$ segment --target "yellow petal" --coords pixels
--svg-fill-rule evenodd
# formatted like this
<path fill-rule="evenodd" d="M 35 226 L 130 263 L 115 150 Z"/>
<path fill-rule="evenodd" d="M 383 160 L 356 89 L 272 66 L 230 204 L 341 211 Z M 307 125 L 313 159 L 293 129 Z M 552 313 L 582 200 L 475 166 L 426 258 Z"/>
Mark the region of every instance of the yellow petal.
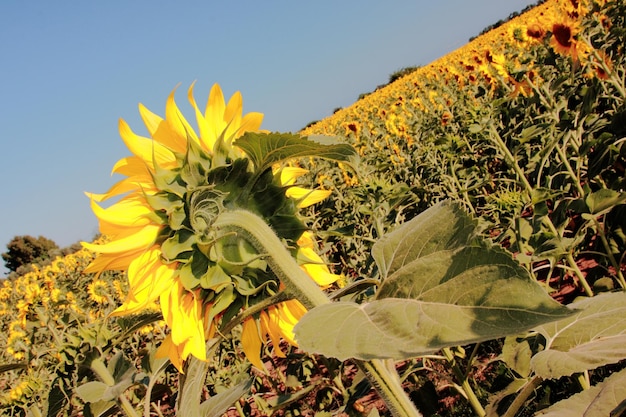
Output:
<path fill-rule="evenodd" d="M 299 266 L 319 285 L 323 287 L 330 285 L 338 280 L 341 276 L 334 274 L 330 273 L 326 265 L 320 264 L 304 264 Z"/>
<path fill-rule="evenodd" d="M 135 156 L 131 156 L 119 160 L 114 166 L 111 173 L 114 174 L 114 173 L 127 176 L 128 177 L 137 176 L 141 176 L 147 178 L 151 180 L 149 167 L 143 160 Z"/>
<path fill-rule="evenodd" d="M 285 186 L 294 184 L 297 178 L 309 172 L 309 171 L 303 168 L 297 167 L 283 167 L 280 172 L 280 180 L 281 184 Z"/>
<path fill-rule="evenodd" d="M 309 231 L 304 231 L 298 240 L 297 243 L 300 248 L 304 248 L 305 247 L 310 248 L 314 248 L 314 246 L 313 233 Z"/>
<path fill-rule="evenodd" d="M 267 371 L 261 359 L 261 350 L 263 343 L 259 333 L 256 321 L 252 318 L 248 318 L 243 323 L 243 327 L 241 337 L 242 348 L 246 356 L 251 363 L 260 370 Z"/>
<path fill-rule="evenodd" d="M 92 193 L 89 195 L 94 201 L 101 202 L 113 197 L 130 192 L 139 192 L 149 194 L 154 194 L 156 188 L 152 184 L 139 181 L 137 177 L 123 179 L 114 184 L 107 192 L 102 194 Z"/>
<path fill-rule="evenodd" d="M 131 198 L 125 198 L 105 209 L 101 207 L 91 198 L 91 206 L 92 210 L 98 219 L 110 224 L 123 227 L 134 227 L 145 226 L 151 222 L 148 216 L 152 214 L 153 210 L 144 199 L 140 199 L 132 195 Z M 104 235 L 108 233 L 101 230 Z"/>
<path fill-rule="evenodd" d="M 159 225 L 148 224 L 135 233 L 127 237 L 109 242 L 101 245 L 84 242 L 82 243 L 83 247 L 97 253 L 110 254 L 119 254 L 125 252 L 141 249 L 147 249 L 153 244 L 161 228 Z"/>
<path fill-rule="evenodd" d="M 149 166 L 153 168 L 155 163 L 160 166 L 171 163 L 176 161 L 176 158 L 172 151 L 167 148 L 160 143 L 154 140 L 136 135 L 130 128 L 128 124 L 122 119 L 119 120 L 119 129 L 120 135 L 128 148 L 131 152 L 145 162 Z"/>
<path fill-rule="evenodd" d="M 115 310 L 111 315 L 121 315 L 141 312 L 154 302 L 165 291 L 170 288 L 175 284 L 176 266 L 172 265 L 163 264 L 160 257 L 161 252 L 157 245 L 134 259 L 130 264 L 128 268 L 129 292 L 122 306 Z"/>
<path fill-rule="evenodd" d="M 286 196 L 295 199 L 297 202 L 297 208 L 304 208 L 322 201 L 328 197 L 333 191 L 327 190 L 311 190 L 299 187 L 289 187 L 286 191 Z"/>
<path fill-rule="evenodd" d="M 195 132 L 175 103 L 174 97 L 176 89 L 174 89 L 168 97 L 166 104 L 166 121 L 174 140 L 177 142 L 177 149 L 181 144 L 185 146 L 184 150 L 186 151 L 187 143 L 188 140 L 194 140 L 197 144 L 199 141 Z"/>
<path fill-rule="evenodd" d="M 190 103 L 194 109 L 199 130 L 200 140 L 203 149 L 208 152 L 212 154 L 217 138 L 214 133 L 214 129 L 212 127 L 208 122 L 198 107 L 193 94 L 193 88 L 195 83 L 193 82 L 188 91 L 188 99 Z"/>
<path fill-rule="evenodd" d="M 270 307 L 267 312 L 263 311 L 260 315 L 259 320 L 261 327 L 261 333 L 269 335 L 270 339 L 271 339 L 276 356 L 285 358 L 285 356 L 280 347 L 281 330 L 278 323 L 279 319 L 278 315 L 276 312 L 276 307 Z"/>
<path fill-rule="evenodd" d="M 155 114 L 148 109 L 142 104 L 140 103 L 138 107 L 139 108 L 139 112 L 146 127 L 150 135 L 153 136 L 157 130 L 163 119 L 159 116 Z"/>
<path fill-rule="evenodd" d="M 230 123 L 232 120 L 241 119 L 242 115 L 243 106 L 243 102 L 241 92 L 237 91 L 230 97 L 229 101 L 224 110 L 224 114 L 223 118 L 226 123 Z"/>
<path fill-rule="evenodd" d="M 194 294 L 186 291 L 182 284 L 179 280 L 175 280 L 173 284 L 166 290 L 161 293 L 160 300 L 161 307 L 165 321 L 170 326 L 173 343 L 182 348 L 182 358 L 185 359 L 190 353 L 199 359 L 206 360 L 205 334 L 202 319 L 202 300 Z"/>
<path fill-rule="evenodd" d="M 180 373 L 183 373 L 183 363 L 182 356 L 177 346 L 172 342 L 171 335 L 167 335 L 155 353 L 155 358 L 169 358 L 170 362 L 175 366 Z"/>
<path fill-rule="evenodd" d="M 210 133 L 211 137 L 218 138 L 221 134 L 225 127 L 224 117 L 225 105 L 224 97 L 221 89 L 218 84 L 214 84 L 210 91 L 207 103 L 204 117 L 209 125 L 213 129 Z"/>
<path fill-rule="evenodd" d="M 296 300 L 291 300 L 277 305 L 277 313 L 279 318 L 277 323 L 280 329 L 282 338 L 292 345 L 297 347 L 297 343 L 295 340 L 295 336 L 292 329 L 306 312 L 306 310 L 302 304 Z"/>
<path fill-rule="evenodd" d="M 130 264 L 138 255 L 144 251 L 141 249 L 133 252 L 128 252 L 122 255 L 115 254 L 113 255 L 100 255 L 87 266 L 83 272 L 86 273 L 99 273 L 106 270 L 127 270 Z"/>
<path fill-rule="evenodd" d="M 237 138 L 242 135 L 246 132 L 255 132 L 259 131 L 261 125 L 264 117 L 263 113 L 254 112 L 250 112 L 243 116 L 241 120 L 240 125 L 235 135 L 236 139 Z"/>

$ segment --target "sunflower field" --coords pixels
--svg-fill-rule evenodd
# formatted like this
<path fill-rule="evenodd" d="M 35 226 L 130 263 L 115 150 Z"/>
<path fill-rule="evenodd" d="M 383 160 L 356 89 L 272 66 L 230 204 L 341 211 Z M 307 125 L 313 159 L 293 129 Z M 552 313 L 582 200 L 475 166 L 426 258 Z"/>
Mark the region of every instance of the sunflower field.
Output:
<path fill-rule="evenodd" d="M 197 131 L 184 118 L 170 94 L 163 119 L 141 105 L 139 110 L 151 138 L 138 137 L 123 120 L 119 132 L 132 155 L 117 162 L 113 171 L 126 177 L 105 193 L 89 195 L 103 235 L 80 250 L 0 281 L 0 416 L 312 416 L 615 416 L 626 415 L 626 143 L 626 6 L 622 0 L 547 0 L 434 62 L 413 71 L 295 134 L 263 132 L 260 113 L 243 114 L 240 94 L 226 101 L 216 84 L 204 110 L 197 107 L 191 86 L 187 96 L 196 113 Z M 103 208 L 109 197 L 118 202 Z"/>

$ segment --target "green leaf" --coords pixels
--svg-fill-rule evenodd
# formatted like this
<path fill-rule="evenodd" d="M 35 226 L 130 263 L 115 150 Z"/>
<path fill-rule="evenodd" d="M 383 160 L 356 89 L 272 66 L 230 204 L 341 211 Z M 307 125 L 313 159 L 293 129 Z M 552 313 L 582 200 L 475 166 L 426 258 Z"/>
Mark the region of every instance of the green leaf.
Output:
<path fill-rule="evenodd" d="M 366 360 L 390 358 L 400 360 L 412 358 L 435 352 L 444 347 L 455 346 L 489 340 L 509 334 L 514 334 L 531 327 L 537 322 L 553 321 L 556 314 L 562 314 L 562 310 L 540 312 L 529 309 L 509 307 L 464 306 L 407 299 L 389 298 L 362 304 L 347 302 L 340 302 L 319 306 L 309 311 L 294 328 L 296 339 L 302 349 L 310 353 L 315 353 L 343 360 L 351 358 Z"/>
<path fill-rule="evenodd" d="M 108 385 L 102 382 L 96 381 L 91 381 L 79 386 L 75 389 L 76 393 L 84 402 L 93 403 L 97 402 L 102 400 L 105 393 L 109 387 Z"/>
<path fill-rule="evenodd" d="M 513 370 L 522 377 L 527 378 L 530 374 L 530 362 L 532 355 L 532 350 L 529 341 L 525 339 L 519 340 L 515 336 L 506 337 L 502 350 L 502 352 L 499 358 L 505 362 L 509 368 Z"/>
<path fill-rule="evenodd" d="M 204 417 L 220 417 L 239 399 L 245 396 L 249 391 L 252 384 L 252 380 L 248 380 L 230 388 L 211 397 L 200 405 L 200 415 Z"/>
<path fill-rule="evenodd" d="M 248 132 L 236 140 L 234 144 L 243 150 L 250 157 L 256 168 L 257 172 L 262 172 L 269 168 L 273 165 L 293 158 L 308 157 L 312 156 L 341 162 L 352 163 L 358 158 L 358 154 L 353 147 L 347 144 L 322 144 L 317 136 L 317 141 L 309 140 L 298 135 L 287 133 L 258 133 Z"/>
<path fill-rule="evenodd" d="M 442 250 L 451 250 L 468 244 L 474 236 L 475 224 L 465 213 L 459 205 L 447 201 L 438 204 L 425 211 L 410 221 L 398 227 L 393 231 L 383 236 L 372 248 L 372 255 L 378 266 L 383 279 L 393 274 L 404 266 L 408 260 L 414 260 Z"/>
<path fill-rule="evenodd" d="M 507 252 L 477 240 L 475 223 L 457 204 L 441 203 L 431 208 L 384 237 L 374 245 L 373 254 L 384 279 L 374 301 L 362 305 L 348 302 L 334 303 L 314 308 L 305 315 L 294 329 L 299 345 L 307 351 L 344 359 L 352 357 L 367 360 L 378 358 L 406 359 L 434 352 L 444 347 L 456 346 L 520 333 L 540 324 L 556 320 L 571 315 L 572 311 L 553 300 Z M 329 321 L 335 324 L 329 328 Z"/>
<path fill-rule="evenodd" d="M 585 200 L 591 214 L 599 215 L 609 211 L 615 206 L 617 205 L 626 203 L 626 192 L 619 192 L 608 189 L 601 189 L 588 195 Z"/>
<path fill-rule="evenodd" d="M 598 384 L 594 386 L 557 403 L 548 408 L 541 411 L 537 414 L 546 417 L 567 417 L 574 416 L 597 417 L 617 416 L 623 415 L 619 410 L 626 396 L 626 369 L 613 374 Z"/>
<path fill-rule="evenodd" d="M 545 337 L 547 342 L 546 349 L 536 354 L 531 360 L 531 367 L 537 375 L 546 379 L 551 378 L 558 378 L 620 361 L 626 357 L 626 321 L 624 317 L 626 313 L 626 293 L 621 292 L 602 294 L 575 302 L 569 306 L 580 310 L 577 314 L 552 323 L 543 325 L 534 329 Z"/>

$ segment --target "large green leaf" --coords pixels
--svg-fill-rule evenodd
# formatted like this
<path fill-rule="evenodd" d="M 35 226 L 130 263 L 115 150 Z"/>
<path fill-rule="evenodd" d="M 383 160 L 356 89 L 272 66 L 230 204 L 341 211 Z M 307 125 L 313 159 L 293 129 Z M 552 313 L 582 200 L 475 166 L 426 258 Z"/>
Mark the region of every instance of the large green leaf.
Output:
<path fill-rule="evenodd" d="M 298 135 L 286 133 L 258 133 L 248 132 L 235 141 L 233 144 L 242 149 L 250 158 L 254 164 L 257 172 L 262 172 L 269 168 L 275 164 L 293 158 L 308 157 L 312 156 L 341 162 L 352 163 L 359 157 L 354 148 L 347 144 L 331 143 L 323 143 L 317 138 L 313 141 Z"/>
<path fill-rule="evenodd" d="M 459 205 L 447 201 L 438 204 L 422 213 L 418 216 L 382 237 L 372 248 L 372 255 L 378 266 L 383 279 L 397 271 L 410 261 L 444 250 L 452 250 L 467 245 L 473 237 L 476 225 L 473 220 L 467 216 Z"/>
<path fill-rule="evenodd" d="M 556 320 L 570 315 L 572 311 L 551 299 L 546 293 L 510 255 L 500 249 L 478 241 L 473 220 L 457 205 L 450 203 L 440 203 L 381 239 L 374 247 L 374 256 L 384 281 L 376 296 L 376 300 L 361 305 L 349 302 L 334 303 L 314 308 L 302 318 L 294 330 L 301 347 L 310 352 L 345 359 L 352 357 L 367 360 L 375 358 L 407 359 L 436 351 L 441 348 L 486 340 L 522 332 L 540 324 Z"/>
<path fill-rule="evenodd" d="M 581 310 L 577 314 L 549 324 L 545 324 L 535 329 L 546 338 L 546 349 L 534 355 L 531 361 L 531 367 L 536 374 L 546 379 L 551 378 L 558 378 L 620 361 L 626 357 L 626 321 L 624 317 L 626 313 L 626 293 L 622 292 L 604 294 L 574 302 L 570 306 Z"/>
<path fill-rule="evenodd" d="M 441 348 L 488 340 L 530 328 L 537 322 L 554 320 L 554 315 L 563 312 L 539 312 L 528 309 L 506 307 L 500 308 L 468 306 L 461 306 L 445 303 L 434 303 L 408 299 L 389 298 L 368 303 L 338 302 L 317 307 L 308 312 L 295 327 L 296 338 L 301 348 L 310 353 L 316 353 L 342 360 L 353 358 L 365 360 L 390 358 L 400 360 L 416 357 L 435 352 Z"/>
<path fill-rule="evenodd" d="M 623 403 L 626 398 L 626 370 L 623 370 L 610 376 L 600 383 L 569 398 L 561 401 L 546 409 L 539 412 L 538 415 L 545 417 L 568 417 L 572 416 L 595 417 L 602 417 L 623 415 Z M 616 411 L 621 409 L 621 412 Z"/>

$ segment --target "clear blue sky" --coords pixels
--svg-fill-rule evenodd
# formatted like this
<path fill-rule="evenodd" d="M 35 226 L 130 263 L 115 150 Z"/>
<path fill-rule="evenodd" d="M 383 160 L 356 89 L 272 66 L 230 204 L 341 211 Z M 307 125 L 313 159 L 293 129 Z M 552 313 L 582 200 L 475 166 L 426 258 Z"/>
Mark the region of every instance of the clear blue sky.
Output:
<path fill-rule="evenodd" d="M 44 235 L 63 247 L 80 240 L 90 240 L 97 232 L 97 223 L 83 191 L 104 192 L 118 179 L 109 175 L 114 162 L 129 154 L 117 133 L 118 118 L 124 118 L 138 134 L 146 132 L 136 110 L 140 101 L 156 114 L 164 115 L 165 101 L 170 91 L 180 83 L 176 100 L 191 122 L 195 119 L 186 104 L 186 89 L 196 79 L 195 95 L 198 102 L 204 104 L 212 83 L 219 83 L 228 97 L 237 90 L 243 92 L 244 112 L 257 111 L 265 114 L 263 128 L 275 131 L 296 131 L 311 121 L 325 118 L 336 108 L 350 106 L 359 95 L 385 83 L 391 73 L 403 67 L 426 64 L 464 44 L 485 27 L 536 1 L 520 0 L 419 0 L 377 1 L 366 0 L 270 1 L 163 1 L 159 0 L 105 1 L 39 1 L 3 0 L 0 5 L 0 126 L 2 197 L 0 208 L 0 252 L 6 252 L 6 244 L 16 235 Z M 6 272 L 0 261 L 0 276 Z"/>

